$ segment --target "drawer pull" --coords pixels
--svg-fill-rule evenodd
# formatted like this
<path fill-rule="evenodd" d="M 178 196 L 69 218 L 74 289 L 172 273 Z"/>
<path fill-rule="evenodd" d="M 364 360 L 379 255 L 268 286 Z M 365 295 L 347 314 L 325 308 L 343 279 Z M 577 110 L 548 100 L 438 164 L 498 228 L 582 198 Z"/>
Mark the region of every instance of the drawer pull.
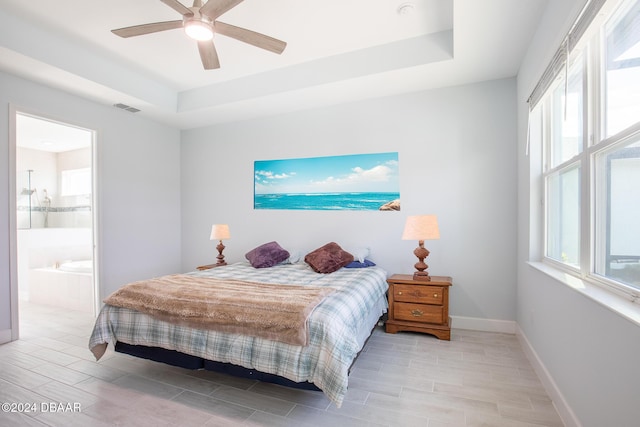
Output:
<path fill-rule="evenodd" d="M 434 298 L 437 298 L 438 296 L 437 292 L 436 294 L 435 292 L 433 295 Z"/>
<path fill-rule="evenodd" d="M 421 310 L 415 309 L 411 311 L 411 315 L 415 317 L 420 317 L 424 314 Z"/>
<path fill-rule="evenodd" d="M 399 290 L 398 295 L 402 295 L 402 292 L 400 291 Z"/>

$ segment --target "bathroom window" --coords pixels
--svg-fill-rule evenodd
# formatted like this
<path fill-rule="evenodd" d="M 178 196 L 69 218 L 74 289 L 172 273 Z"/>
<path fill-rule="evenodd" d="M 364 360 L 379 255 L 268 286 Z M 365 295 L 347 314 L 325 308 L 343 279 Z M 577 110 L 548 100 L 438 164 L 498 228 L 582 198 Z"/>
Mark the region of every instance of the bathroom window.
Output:
<path fill-rule="evenodd" d="M 75 196 L 91 194 L 91 168 L 83 168 L 79 169 L 62 170 L 61 174 L 61 196 Z"/>

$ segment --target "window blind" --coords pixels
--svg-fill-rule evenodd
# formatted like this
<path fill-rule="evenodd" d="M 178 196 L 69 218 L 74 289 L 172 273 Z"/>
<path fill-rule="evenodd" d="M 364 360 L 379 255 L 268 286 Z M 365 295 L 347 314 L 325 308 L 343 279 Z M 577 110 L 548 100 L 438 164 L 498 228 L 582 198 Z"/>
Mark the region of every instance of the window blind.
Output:
<path fill-rule="evenodd" d="M 570 53 L 580 40 L 607 0 L 588 0 L 550 62 L 528 99 L 529 109 L 532 110 L 537 104 L 559 74 L 565 67 Z"/>

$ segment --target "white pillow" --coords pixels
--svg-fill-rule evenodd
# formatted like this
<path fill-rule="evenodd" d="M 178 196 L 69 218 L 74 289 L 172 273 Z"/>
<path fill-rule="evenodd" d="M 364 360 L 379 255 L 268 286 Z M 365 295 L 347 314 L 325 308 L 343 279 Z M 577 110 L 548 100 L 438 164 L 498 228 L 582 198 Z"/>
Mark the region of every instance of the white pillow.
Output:
<path fill-rule="evenodd" d="M 296 263 L 301 261 L 303 257 L 302 254 L 302 252 L 298 250 L 294 251 L 291 251 L 290 253 L 290 257 L 289 258 L 291 264 Z"/>
<path fill-rule="evenodd" d="M 298 250 L 290 250 L 288 251 L 290 255 L 286 260 L 281 263 L 283 264 L 294 264 L 302 260 L 302 252 Z"/>
<path fill-rule="evenodd" d="M 369 256 L 370 251 L 369 248 L 363 247 L 345 247 L 345 249 L 343 249 L 353 255 L 355 260 L 360 261 L 358 262 L 363 263 L 366 257 Z"/>

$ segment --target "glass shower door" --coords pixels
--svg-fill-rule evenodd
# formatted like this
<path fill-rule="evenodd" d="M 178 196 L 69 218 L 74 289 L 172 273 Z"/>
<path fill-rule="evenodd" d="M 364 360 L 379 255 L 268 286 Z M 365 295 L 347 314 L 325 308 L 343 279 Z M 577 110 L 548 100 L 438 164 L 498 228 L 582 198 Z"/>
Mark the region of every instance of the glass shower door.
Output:
<path fill-rule="evenodd" d="M 34 203 L 33 197 L 35 190 L 32 186 L 32 178 L 33 170 L 17 171 L 16 182 L 17 187 L 16 189 L 17 225 L 18 229 L 28 229 L 32 228 L 33 221 L 32 214 Z"/>

